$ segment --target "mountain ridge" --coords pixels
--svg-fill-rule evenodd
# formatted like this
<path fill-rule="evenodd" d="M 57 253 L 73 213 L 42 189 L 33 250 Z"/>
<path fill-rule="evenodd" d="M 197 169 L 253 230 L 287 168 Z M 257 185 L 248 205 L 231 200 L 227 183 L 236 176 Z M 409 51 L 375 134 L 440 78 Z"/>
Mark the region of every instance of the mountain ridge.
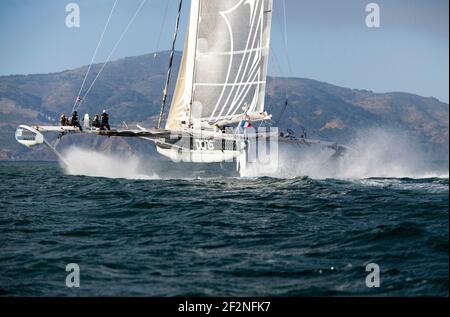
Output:
<path fill-rule="evenodd" d="M 270 109 L 276 121 L 283 113 L 282 119 L 279 123 L 279 128 L 292 128 L 298 131 L 305 127 L 312 136 L 343 143 L 348 142 L 358 130 L 374 127 L 397 129 L 410 135 L 420 143 L 432 159 L 448 159 L 448 120 L 449 106 L 433 97 L 425 97 L 403 92 L 375 93 L 369 90 L 345 88 L 316 80 L 296 77 L 287 78 L 269 77 L 266 92 L 266 108 Z M 14 142 L 14 131 L 19 123 L 36 124 L 56 123 L 60 114 L 70 112 L 88 66 L 83 66 L 75 69 L 46 74 L 12 75 L 0 77 L 0 159 L 52 159 L 52 155 L 43 150 L 30 151 Z M 168 51 L 118 59 L 108 63 L 89 96 L 83 103 L 80 111 L 92 114 L 99 113 L 104 107 L 109 110 L 113 124 L 120 125 L 123 121 L 130 125 L 140 123 L 146 126 L 154 126 L 158 117 L 166 71 Z M 88 146 L 99 146 L 105 150 L 126 149 L 130 152 L 136 144 L 128 141 L 90 140 Z M 173 78 L 169 91 L 173 91 L 175 81 L 182 53 L 176 52 Z M 87 88 L 103 64 L 99 63 L 93 65 L 87 81 Z M 290 105 L 283 112 L 286 90 Z"/>

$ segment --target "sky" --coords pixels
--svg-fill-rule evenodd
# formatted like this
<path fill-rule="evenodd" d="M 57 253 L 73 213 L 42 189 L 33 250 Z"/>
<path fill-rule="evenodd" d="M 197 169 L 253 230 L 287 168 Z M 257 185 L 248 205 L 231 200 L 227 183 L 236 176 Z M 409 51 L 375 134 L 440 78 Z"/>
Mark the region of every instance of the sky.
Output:
<path fill-rule="evenodd" d="M 270 75 L 308 78 L 331 83 L 339 86 L 383 92 L 403 91 L 437 99 L 449 103 L 449 0 L 285 0 L 287 46 L 285 50 L 283 0 L 274 0 L 274 9 L 272 33 L 272 61 L 278 60 L 279 66 L 273 63 L 269 70 Z M 43 73 L 56 72 L 89 64 L 112 7 L 114 0 L 0 0 L 0 75 Z M 170 48 L 178 4 L 178 0 L 147 0 L 112 57 L 113 60 L 125 57 L 139 55 Z M 95 61 L 100 62 L 105 60 L 138 7 L 143 0 L 119 0 Z M 366 5 L 372 2 L 378 4 L 380 9 L 380 28 L 368 28 L 366 24 Z M 65 9 L 68 3 L 77 3 L 80 8 L 80 28 L 68 28 L 65 21 L 68 14 Z M 181 50 L 191 1 L 185 0 L 177 49 Z"/>

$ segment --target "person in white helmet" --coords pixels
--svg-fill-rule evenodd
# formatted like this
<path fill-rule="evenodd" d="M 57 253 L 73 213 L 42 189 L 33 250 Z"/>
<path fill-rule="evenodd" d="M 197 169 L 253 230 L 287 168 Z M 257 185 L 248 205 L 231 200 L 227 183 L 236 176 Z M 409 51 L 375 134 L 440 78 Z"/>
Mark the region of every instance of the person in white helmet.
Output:
<path fill-rule="evenodd" d="M 110 130 L 109 120 L 109 116 L 106 111 L 107 110 L 103 110 L 103 112 L 101 116 L 101 130 Z"/>

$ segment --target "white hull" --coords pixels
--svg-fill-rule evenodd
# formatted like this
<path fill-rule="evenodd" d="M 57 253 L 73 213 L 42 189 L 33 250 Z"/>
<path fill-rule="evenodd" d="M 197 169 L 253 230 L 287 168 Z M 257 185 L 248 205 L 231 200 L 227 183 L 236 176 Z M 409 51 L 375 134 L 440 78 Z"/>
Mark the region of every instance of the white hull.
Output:
<path fill-rule="evenodd" d="M 192 150 L 180 148 L 163 148 L 157 145 L 157 151 L 162 155 L 172 160 L 177 162 L 198 163 L 217 163 L 229 161 L 233 161 L 233 160 L 241 155 L 241 152 L 237 151 L 203 150 Z"/>

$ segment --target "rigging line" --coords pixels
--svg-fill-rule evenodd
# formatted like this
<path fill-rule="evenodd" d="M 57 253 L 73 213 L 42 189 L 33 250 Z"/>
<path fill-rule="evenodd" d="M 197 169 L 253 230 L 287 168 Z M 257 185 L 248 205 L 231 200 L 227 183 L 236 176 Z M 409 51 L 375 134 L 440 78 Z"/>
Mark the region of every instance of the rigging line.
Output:
<path fill-rule="evenodd" d="M 282 70 L 274 50 L 272 46 L 269 47 L 270 55 L 270 65 L 272 77 L 272 84 L 274 91 L 274 97 L 275 95 L 276 90 L 277 84 L 283 92 L 286 98 L 286 81 L 282 78 L 283 70 Z M 271 110 L 274 105 L 274 101 L 271 96 L 269 96 L 270 97 L 269 108 L 268 106 L 267 111 L 269 114 Z"/>
<path fill-rule="evenodd" d="M 286 78 L 288 75 L 288 71 L 287 73 L 283 66 L 287 66 L 286 65 L 282 65 L 275 53 L 275 50 L 272 44 L 270 47 L 270 52 L 271 56 L 274 55 L 278 68 L 280 72 L 279 74 L 280 78 Z M 280 21 L 281 21 L 280 12 L 279 14 L 278 10 L 274 10 L 275 14 L 277 15 L 277 19 L 274 19 L 279 28 L 280 34 L 282 38 L 284 37 L 282 29 L 283 28 Z"/>
<path fill-rule="evenodd" d="M 282 23 L 282 19 L 280 15 L 279 8 L 278 6 L 275 7 L 278 8 L 273 10 L 273 11 L 276 16 L 276 20 L 275 18 L 274 20 L 278 27 L 278 31 L 280 32 L 281 40 L 281 46 L 284 46 L 284 35 Z M 284 77 L 284 76 L 288 74 L 285 71 L 283 67 L 280 67 L 280 69 L 282 72 L 280 75 Z M 274 51 L 273 46 L 272 44 L 271 46 L 271 50 Z M 281 66 L 281 62 L 280 65 Z"/>
<path fill-rule="evenodd" d="M 269 73 L 272 74 L 272 80 L 271 84 L 273 87 L 273 89 L 275 89 L 277 80 L 279 80 L 275 77 L 276 71 L 276 66 L 272 56 L 270 56 L 269 59 L 269 65 L 268 67 L 270 68 Z M 266 110 L 269 114 L 271 110 L 273 105 L 272 96 L 269 94 L 267 94 L 266 98 L 266 102 L 268 105 L 267 109 Z M 269 82 L 268 78 L 266 81 Z M 269 53 L 270 51 L 270 46 L 269 48 Z"/>
<path fill-rule="evenodd" d="M 77 108 L 78 109 L 79 109 L 94 85 L 95 83 L 115 52 L 115 51 L 128 31 L 132 24 L 144 5 L 147 1 L 148 0 L 142 0 L 141 4 L 139 6 L 133 16 L 129 22 L 118 40 L 115 44 L 112 50 L 105 61 L 94 79 L 89 88 L 81 100 Z"/>
<path fill-rule="evenodd" d="M 283 18 L 284 32 L 283 30 L 284 36 L 284 43 L 287 62 L 288 66 L 289 76 L 292 76 L 292 70 L 289 53 L 288 39 L 287 24 L 286 4 L 286 0 L 284 0 L 282 1 L 283 5 Z"/>
<path fill-rule="evenodd" d="M 72 113 L 79 102 L 78 98 L 81 94 L 82 92 L 88 76 L 98 52 L 100 46 L 103 40 L 105 34 L 108 27 L 114 11 L 117 4 L 118 0 L 115 0 L 115 1 L 110 12 L 106 23 L 102 33 L 98 42 L 90 63 L 86 73 L 79 91 L 77 95 L 77 99 L 74 104 L 72 109 Z"/>
<path fill-rule="evenodd" d="M 171 0 L 167 0 L 166 2 L 166 6 L 164 12 L 163 18 L 160 30 L 157 41 L 156 49 L 155 50 L 153 63 L 154 63 L 158 52 L 159 52 L 161 41 L 163 33 L 167 18 L 168 12 L 169 7 L 171 3 Z"/>
<path fill-rule="evenodd" d="M 277 124 L 278 124 L 284 114 L 289 103 L 288 102 L 288 93 L 287 82 L 286 78 L 278 78 L 280 82 L 280 85 L 284 91 L 285 97 L 285 101 L 283 109 L 280 114 L 277 120 L 273 121 Z M 271 46 L 271 55 L 274 62 L 273 63 L 273 67 L 278 68 L 281 73 L 283 73 L 280 62 L 279 61 L 274 51 Z"/>
<path fill-rule="evenodd" d="M 288 40 L 287 23 L 286 4 L 286 0 L 282 0 L 283 7 L 283 11 L 284 33 L 284 47 L 287 64 L 288 67 L 289 77 L 292 77 L 293 75 L 292 67 L 289 52 Z M 289 99 L 287 85 L 286 86 L 286 98 L 284 106 L 282 111 L 279 116 L 277 123 L 278 125 L 281 120 L 286 110 L 289 105 Z M 286 81 L 287 83 L 287 78 Z"/>
<path fill-rule="evenodd" d="M 270 50 L 271 50 L 270 56 L 271 55 L 273 63 L 273 67 L 277 69 L 278 69 L 279 76 L 275 78 L 277 78 L 284 93 L 286 100 L 287 98 L 288 92 L 287 85 L 287 81 L 284 75 L 285 73 L 280 62 L 274 49 L 271 46 Z"/>
<path fill-rule="evenodd" d="M 288 70 L 288 74 L 285 73 L 275 53 L 271 46 L 273 56 L 282 74 L 286 74 L 281 76 L 285 78 L 280 79 L 283 83 L 284 92 L 285 96 L 285 101 L 284 106 L 276 123 L 278 125 L 288 105 L 288 98 L 287 77 L 292 75 L 292 69 L 289 57 L 287 45 L 287 36 L 286 9 L 285 0 L 283 0 L 283 16 L 284 20 L 280 16 L 280 10 L 275 10 L 278 18 L 276 21 L 279 27 L 281 34 L 283 40 L 282 40 L 284 47 L 285 58 L 287 62 L 285 66 L 287 66 Z M 282 19 L 284 21 L 283 25 L 281 23 Z"/>
<path fill-rule="evenodd" d="M 292 73 L 292 69 L 290 59 L 290 57 L 288 53 L 288 45 L 287 24 L 287 20 L 286 9 L 285 0 L 282 1 L 283 6 L 282 8 L 283 12 L 281 14 L 280 11 L 281 10 L 277 5 L 277 10 L 273 10 L 275 13 L 277 17 L 275 20 L 279 28 L 280 33 L 281 37 L 281 40 L 287 64 L 288 72 L 286 73 Z M 286 75 L 290 76 L 292 75 L 288 74 Z"/>
<path fill-rule="evenodd" d="M 166 104 L 168 94 L 168 90 L 171 76 L 175 47 L 178 34 L 180 20 L 183 2 L 183 0 L 180 0 L 179 3 L 178 11 L 173 39 L 169 63 L 167 75 L 165 86 L 163 92 L 163 97 L 160 112 L 157 128 L 160 129 L 162 122 L 163 117 L 164 115 L 164 111 Z"/>
<path fill-rule="evenodd" d="M 288 104 L 288 99 L 286 99 L 285 102 L 283 109 L 278 118 L 278 120 L 276 120 L 277 125 L 278 125 L 282 118 L 287 108 L 289 103 Z"/>

